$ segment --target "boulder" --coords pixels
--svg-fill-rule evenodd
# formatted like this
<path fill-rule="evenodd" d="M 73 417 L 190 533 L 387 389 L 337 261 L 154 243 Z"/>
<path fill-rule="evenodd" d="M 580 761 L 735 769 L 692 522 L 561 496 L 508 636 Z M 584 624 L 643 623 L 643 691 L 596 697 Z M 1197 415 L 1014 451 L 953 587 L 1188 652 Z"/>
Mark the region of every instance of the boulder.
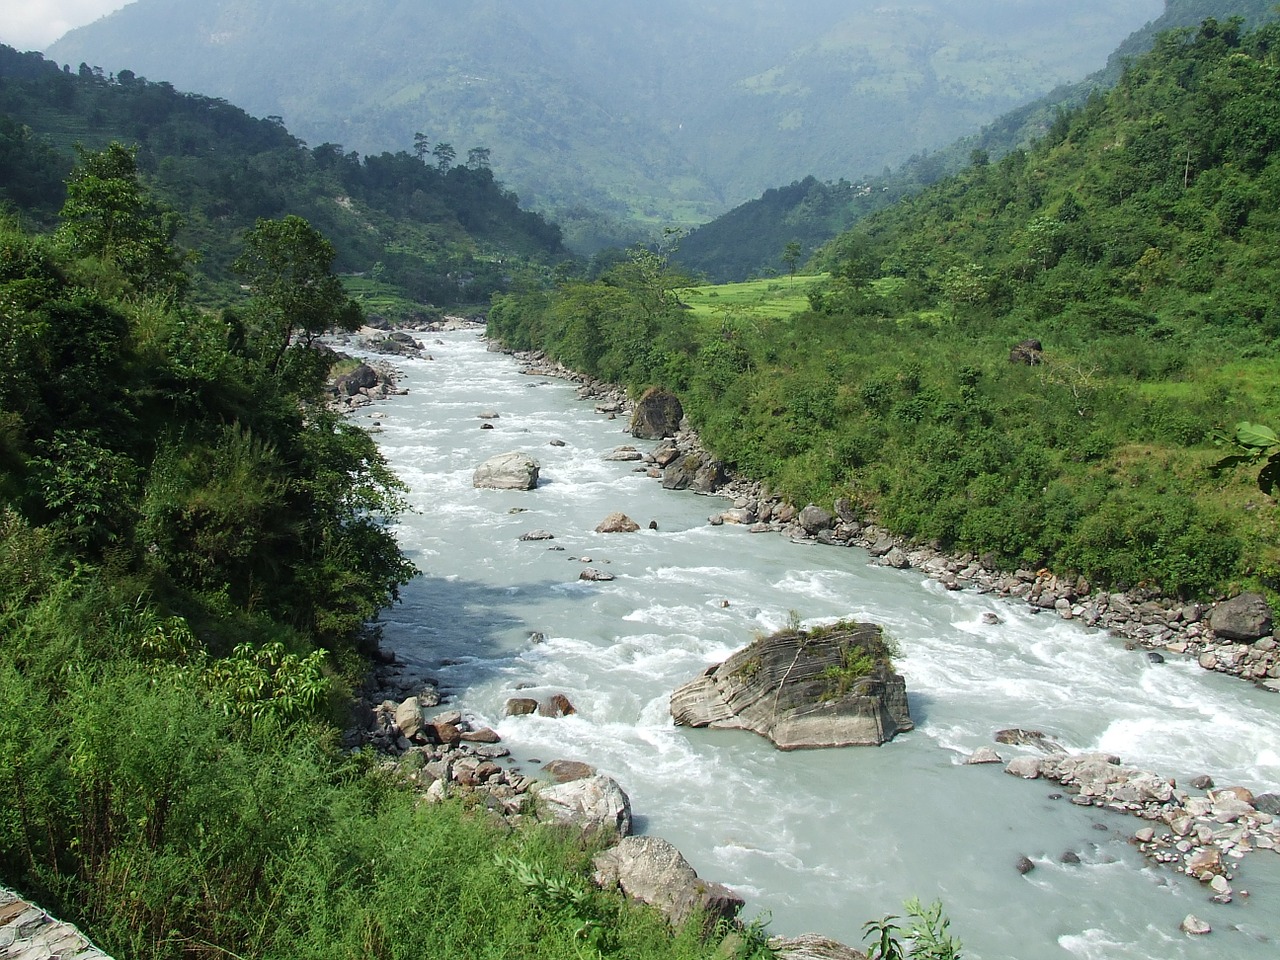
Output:
<path fill-rule="evenodd" d="M 505 708 L 505 716 L 522 716 L 534 714 L 538 711 L 539 706 L 538 701 L 532 698 L 511 698 L 506 701 Z"/>
<path fill-rule="evenodd" d="M 607 462 L 636 462 L 644 459 L 644 455 L 633 447 L 624 447 L 617 448 L 602 458 Z"/>
<path fill-rule="evenodd" d="M 546 763 L 541 769 L 548 773 L 554 783 L 566 783 L 595 776 L 597 772 L 595 768 L 588 764 L 577 761 L 558 759 Z"/>
<path fill-rule="evenodd" d="M 349 373 L 335 379 L 334 386 L 339 396 L 355 396 L 363 389 L 371 389 L 377 386 L 379 382 L 378 372 L 373 367 L 362 363 Z"/>
<path fill-rule="evenodd" d="M 523 542 L 535 542 L 548 541 L 556 538 L 551 532 L 539 529 L 526 532 L 519 537 L 519 540 Z"/>
<path fill-rule="evenodd" d="M 477 488 L 504 490 L 533 490 L 538 486 L 540 467 L 538 462 L 527 454 L 519 452 L 513 452 L 494 457 L 477 467 L 473 476 L 473 486 Z"/>
<path fill-rule="evenodd" d="M 773 937 L 768 942 L 768 946 L 776 960 L 867 960 L 866 955 L 844 944 L 826 937 L 815 934 L 806 934 L 793 938 Z"/>
<path fill-rule="evenodd" d="M 693 915 L 702 914 L 708 930 L 721 921 L 732 921 L 743 905 L 743 900 L 723 885 L 702 880 L 674 846 L 661 837 L 628 837 L 595 857 L 593 880 L 604 889 L 620 889 L 630 898 L 657 908 L 677 930 Z"/>
<path fill-rule="evenodd" d="M 1238 642 L 1252 642 L 1272 633 L 1273 626 L 1271 610 L 1264 597 L 1255 593 L 1243 593 L 1214 607 L 1209 619 L 1209 624 L 1217 638 Z"/>
<path fill-rule="evenodd" d="M 639 531 L 640 527 L 636 522 L 621 512 L 615 512 L 606 517 L 595 529 L 596 533 L 606 534 L 617 533 L 633 533 Z"/>
<path fill-rule="evenodd" d="M 555 718 L 576 714 L 576 709 L 568 697 L 562 694 L 555 694 L 543 700 L 537 707 L 537 711 L 540 716 Z"/>
<path fill-rule="evenodd" d="M 1189 935 L 1198 936 L 1206 935 L 1212 932 L 1211 926 L 1206 922 L 1192 914 L 1188 914 L 1180 925 L 1180 929 L 1185 933 Z"/>
<path fill-rule="evenodd" d="M 1043 362 L 1043 345 L 1038 339 L 1027 339 L 1018 344 L 1011 350 L 1009 358 L 1011 363 L 1033 366 Z"/>
<path fill-rule="evenodd" d="M 830 529 L 834 523 L 834 518 L 831 513 L 813 504 L 809 504 L 799 513 L 799 523 L 808 534 L 815 535 L 821 531 Z"/>
<path fill-rule="evenodd" d="M 975 765 L 996 764 L 1004 762 L 999 754 L 991 747 L 981 747 L 972 754 L 966 759 L 965 763 L 969 765 Z"/>
<path fill-rule="evenodd" d="M 632 822 L 629 799 L 618 783 L 607 776 L 594 776 L 536 789 L 543 808 L 549 817 L 556 822 L 572 824 L 586 833 L 605 831 L 624 837 L 630 835 Z"/>
<path fill-rule="evenodd" d="M 662 485 L 665 489 L 680 490 L 689 489 L 701 493 L 713 493 L 723 485 L 727 479 L 723 464 L 705 455 L 694 453 L 686 453 L 673 461 L 663 469 Z"/>
<path fill-rule="evenodd" d="M 646 391 L 636 403 L 631 420 L 631 434 L 638 439 L 659 440 L 668 437 L 674 437 L 679 431 L 680 424 L 684 414 L 679 398 L 669 391 L 654 386 Z"/>
<path fill-rule="evenodd" d="M 912 728 L 903 678 L 894 672 L 880 626 L 846 621 L 809 631 L 785 629 L 755 642 L 673 692 L 669 707 L 677 725 L 750 730 L 768 738 L 780 749 L 790 749 L 881 744 Z"/>
<path fill-rule="evenodd" d="M 418 697 L 410 697 L 403 701 L 397 708 L 395 712 L 395 721 L 401 732 L 408 739 L 412 740 L 422 733 L 425 723 L 422 703 Z"/>
<path fill-rule="evenodd" d="M 579 575 L 579 580 L 591 582 L 609 582 L 615 579 L 614 575 L 596 568 L 588 567 L 581 571 Z"/>

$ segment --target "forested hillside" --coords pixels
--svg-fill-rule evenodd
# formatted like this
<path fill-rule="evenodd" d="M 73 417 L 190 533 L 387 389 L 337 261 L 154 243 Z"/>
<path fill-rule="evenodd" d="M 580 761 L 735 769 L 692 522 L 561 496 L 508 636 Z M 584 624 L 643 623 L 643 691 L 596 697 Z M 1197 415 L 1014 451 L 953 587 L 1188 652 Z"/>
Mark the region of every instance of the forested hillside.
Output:
<path fill-rule="evenodd" d="M 1280 324 L 1277 302 L 1280 192 L 1280 26 L 1245 34 L 1237 21 L 1207 21 L 1201 28 L 1163 34 L 1151 53 L 1134 61 L 1115 89 L 1060 117 L 1040 144 L 970 169 L 876 215 L 825 248 L 817 260 L 830 274 L 810 292 L 810 311 L 770 320 L 730 307 L 707 314 L 681 306 L 716 291 L 683 291 L 645 255 L 594 283 L 570 283 L 542 296 L 501 299 L 491 313 L 491 331 L 515 346 L 544 346 L 573 365 L 632 385 L 663 383 L 677 390 L 708 445 L 738 467 L 803 502 L 849 495 L 900 533 L 956 550 L 973 550 L 1004 566 L 1045 566 L 1107 584 L 1152 586 L 1171 594 L 1208 594 L 1243 581 L 1280 587 L 1274 502 L 1254 484 L 1260 462 L 1213 471 L 1225 451 L 1210 440 L 1241 421 L 1280 424 L 1280 397 L 1273 364 Z"/>
<path fill-rule="evenodd" d="M 137 0 L 109 17 L 71 32 L 48 51 L 61 62 L 130 69 L 285 119 L 291 129 L 313 143 L 335 138 L 365 153 L 398 149 L 420 131 L 436 142 L 489 147 L 495 172 L 538 209 L 552 214 L 581 253 L 672 225 L 701 223 L 770 186 L 806 176 L 859 176 L 951 142 L 1011 108 L 1099 67 L 1121 38 L 1161 12 L 1160 0 L 985 0 L 918 0 L 910 3 L 879 0 L 655 0 L 642 4 L 588 0 L 477 0 L 461 5 L 438 0 L 376 0 L 359 5 L 299 0 Z"/>
<path fill-rule="evenodd" d="M 1239 15 L 1250 28 L 1280 17 L 1280 5 L 1273 0 L 1168 0 L 1163 15 L 1130 35 L 1109 58 L 1106 66 L 1078 83 L 1066 84 L 1027 104 L 1016 107 L 981 129 L 933 152 L 920 151 L 890 173 L 849 166 L 839 180 L 823 181 L 811 176 L 789 186 L 772 189 L 690 232 L 677 253 L 680 265 L 720 283 L 768 275 L 779 268 L 779 256 L 788 243 L 799 243 L 805 258 L 838 233 L 851 228 L 857 221 L 974 163 L 996 160 L 1045 136 L 1061 111 L 1079 108 L 1093 91 L 1109 89 L 1118 80 L 1126 63 L 1149 50 L 1157 34 L 1172 29 L 1197 26 L 1208 17 L 1224 21 Z M 858 178 L 852 185 L 844 177 Z"/>
<path fill-rule="evenodd" d="M 552 260 L 563 255 L 558 228 L 519 206 L 518 199 L 494 179 L 484 147 L 455 148 L 445 143 L 408 144 L 413 149 L 364 157 L 328 141 L 311 149 L 289 133 L 277 118 L 257 119 L 223 100 L 177 92 L 170 83 L 145 81 L 126 69 L 111 77 L 91 68 L 66 72 L 37 54 L 21 54 L 0 44 L 0 196 L 38 224 L 51 222 L 64 198 L 63 180 L 74 160 L 73 143 L 97 149 L 114 140 L 138 146 L 137 166 L 155 193 L 180 215 L 177 243 L 201 254 L 196 293 L 200 300 L 223 301 L 236 293 L 230 269 L 242 236 L 258 218 L 300 214 L 332 239 L 338 252 L 337 270 L 366 277 L 360 289 L 379 302 L 389 299 L 424 304 L 482 303 L 526 274 L 544 272 Z"/>

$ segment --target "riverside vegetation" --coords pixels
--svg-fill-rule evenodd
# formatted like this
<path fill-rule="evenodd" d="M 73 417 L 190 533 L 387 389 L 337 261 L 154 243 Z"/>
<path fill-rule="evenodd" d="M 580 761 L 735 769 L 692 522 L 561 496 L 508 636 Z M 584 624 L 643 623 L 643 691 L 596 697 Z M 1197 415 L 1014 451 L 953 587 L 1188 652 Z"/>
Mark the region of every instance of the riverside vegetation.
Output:
<path fill-rule="evenodd" d="M 1280 130 L 1280 29 L 1272 24 L 1247 33 L 1239 21 L 1205 21 L 1199 29 L 1168 32 L 1126 70 L 1115 88 L 1060 116 L 1044 139 L 995 163 L 982 162 L 875 216 L 823 248 L 812 264 L 829 274 L 810 290 L 807 310 L 769 318 L 733 306 L 711 314 L 688 309 L 687 281 L 667 271 L 661 254 L 644 250 L 596 280 L 564 281 L 554 290 L 498 298 L 490 314 L 490 334 L 519 349 L 540 348 L 574 368 L 639 390 L 654 383 L 674 389 L 709 450 L 798 504 L 849 498 L 899 534 L 958 552 L 971 551 L 1004 568 L 1049 568 L 1120 588 L 1146 586 L 1170 596 L 1214 595 L 1251 584 L 1274 592 L 1280 584 L 1275 505 L 1256 487 L 1257 466 L 1211 470 L 1223 457 L 1211 439 L 1241 421 L 1275 425 L 1280 415 L 1272 363 L 1280 322 L 1276 301 Z"/>
<path fill-rule="evenodd" d="M 250 293 L 231 309 L 203 310 L 187 300 L 189 258 L 171 245 L 173 219 L 141 189 L 133 151 L 115 144 L 80 157 L 56 231 L 40 237 L 0 218 L 0 497 L 0 878 L 82 927 L 107 951 L 119 957 L 259 956 L 316 957 L 710 957 L 716 948 L 693 921 L 674 933 L 660 916 L 588 885 L 593 844 L 545 829 L 512 830 L 460 802 L 427 805 L 369 754 L 343 752 L 337 735 L 374 640 L 365 627 L 413 573 L 386 525 L 402 507 L 401 488 L 368 434 L 328 410 L 321 394 L 332 356 L 310 342 L 322 328 L 354 329 L 362 313 L 332 273 L 335 248 L 300 216 L 256 222 L 234 267 Z M 745 937 L 738 957 L 763 949 L 761 937 Z"/>

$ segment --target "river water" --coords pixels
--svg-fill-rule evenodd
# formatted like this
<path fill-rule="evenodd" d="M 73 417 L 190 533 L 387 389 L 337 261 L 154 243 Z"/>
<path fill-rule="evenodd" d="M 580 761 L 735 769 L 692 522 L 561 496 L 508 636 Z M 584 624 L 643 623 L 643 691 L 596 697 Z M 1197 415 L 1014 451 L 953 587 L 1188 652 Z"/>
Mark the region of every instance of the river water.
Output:
<path fill-rule="evenodd" d="M 1049 798 L 1054 785 L 1011 778 L 998 766 L 964 766 L 961 761 L 1003 727 L 1042 729 L 1074 750 L 1106 750 L 1135 765 L 1185 779 L 1203 773 L 1262 792 L 1280 788 L 1280 698 L 1173 658 L 1160 666 L 1105 635 L 972 592 L 950 593 L 917 573 L 876 567 L 861 549 L 808 546 L 707 521 L 726 501 L 664 490 L 628 463 L 604 462 L 603 455 L 632 439 L 561 381 L 520 375 L 512 358 L 487 352 L 474 331 L 445 334 L 428 348 L 435 359 L 402 363 L 407 394 L 365 411 L 387 457 L 411 489 L 413 512 L 398 528 L 403 547 L 423 572 L 386 616 L 386 646 L 437 676 L 453 704 L 495 728 L 526 770 L 558 756 L 589 762 L 621 783 L 631 797 L 638 830 L 671 839 L 704 878 L 725 882 L 748 898 L 744 917 L 767 913 L 775 933 L 820 932 L 859 946 L 864 921 L 901 910 L 906 898 L 941 899 L 969 958 L 1167 960 L 1174 958 L 1269 958 L 1280 956 L 1280 855 L 1255 851 L 1238 870 L 1233 886 L 1251 893 L 1229 905 L 1210 904 L 1207 889 L 1166 869 L 1148 866 L 1127 841 L 1142 821 Z M 675 729 L 666 710 L 670 690 L 795 614 L 809 622 L 848 616 L 880 622 L 898 643 L 916 729 L 883 747 L 782 753 L 750 733 Z M 473 468 L 491 456 L 525 450 L 542 463 L 542 484 L 532 493 L 472 489 Z M 579 711 L 569 718 L 502 717 L 507 697 L 567 694 Z M 594 527 L 614 510 L 657 528 L 632 535 L 598 535 Z M 1188 938 L 1177 927 L 1189 912 L 1214 926 L 1209 937 Z M 587 558 L 617 580 L 593 584 L 577 580 Z M 519 542 L 520 535 L 539 528 L 556 534 L 551 542 Z M 1014 867 L 1024 854 L 1037 866 L 1024 877 Z M 480 430 L 484 411 L 498 412 L 494 430 Z M 1079 865 L 1059 862 L 1067 850 L 1079 854 Z"/>

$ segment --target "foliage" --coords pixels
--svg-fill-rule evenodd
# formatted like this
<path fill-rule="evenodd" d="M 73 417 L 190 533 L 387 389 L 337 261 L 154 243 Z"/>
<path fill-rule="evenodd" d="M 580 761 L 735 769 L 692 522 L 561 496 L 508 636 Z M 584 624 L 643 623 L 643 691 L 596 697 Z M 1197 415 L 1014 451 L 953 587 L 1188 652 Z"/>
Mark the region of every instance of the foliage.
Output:
<path fill-rule="evenodd" d="M 916 898 L 912 898 L 904 904 L 911 923 L 904 929 L 893 922 L 900 918 L 890 914 L 864 924 L 864 941 L 871 941 L 868 960 L 907 960 L 914 957 L 923 960 L 961 960 L 962 943 L 949 933 L 949 919 L 943 914 L 941 902 L 936 900 L 926 907 Z"/>
<path fill-rule="evenodd" d="M 601 279 L 494 303 L 491 332 L 515 346 L 543 348 L 587 372 L 640 388 L 659 383 L 676 390 L 704 442 L 730 465 L 800 504 L 847 497 L 897 533 L 1009 569 L 1045 567 L 1101 585 L 1154 588 L 1170 595 L 1211 595 L 1246 583 L 1280 589 L 1280 519 L 1257 509 L 1257 488 L 1236 460 L 1214 477 L 1210 438 L 1226 419 L 1268 423 L 1280 415 L 1280 395 L 1269 366 L 1280 332 L 1277 305 L 1280 181 L 1274 146 L 1280 142 L 1280 74 L 1275 66 L 1276 25 L 1246 34 L 1238 22 L 1210 23 L 1160 38 L 1150 55 L 1134 61 L 1112 93 L 1092 97 L 1035 147 L 981 163 L 871 217 L 814 255 L 824 275 L 797 285 L 797 303 L 753 304 L 740 287 L 694 287 L 661 313 L 644 343 L 634 342 L 640 311 L 629 288 Z M 1033 363 L 1010 362 L 1012 348 L 1032 337 L 1042 342 Z"/>
<path fill-rule="evenodd" d="M 1218 473 L 1242 464 L 1256 464 L 1270 452 L 1260 470 L 1257 480 L 1259 489 L 1268 496 L 1273 495 L 1280 480 L 1280 449 L 1280 439 L 1270 427 L 1244 421 L 1237 424 L 1233 436 L 1216 434 L 1213 439 L 1219 446 L 1230 445 L 1243 452 L 1228 455 L 1213 464 L 1212 469 Z"/>

